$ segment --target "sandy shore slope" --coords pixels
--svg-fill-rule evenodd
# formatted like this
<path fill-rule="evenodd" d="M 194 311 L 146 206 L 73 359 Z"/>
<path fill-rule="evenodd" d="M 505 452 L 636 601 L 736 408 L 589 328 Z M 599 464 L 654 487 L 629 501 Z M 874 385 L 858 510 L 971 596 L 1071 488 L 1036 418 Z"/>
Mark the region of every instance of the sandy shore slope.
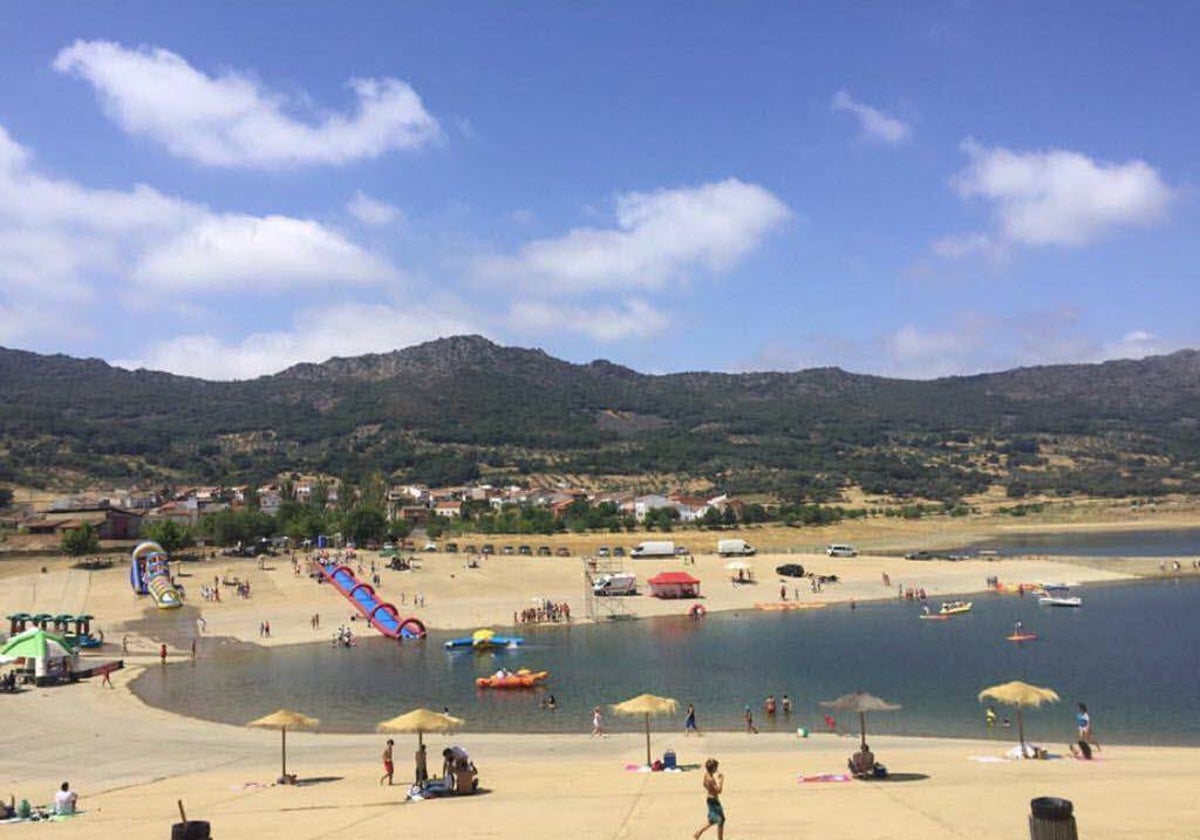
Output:
<path fill-rule="evenodd" d="M 600 741 L 586 736 L 456 735 L 481 766 L 483 795 L 405 804 L 403 787 L 379 787 L 381 735 L 289 734 L 289 768 L 308 783 L 295 787 L 270 785 L 279 770 L 279 734 L 200 722 L 145 708 L 121 686 L 129 675 L 123 674 L 115 690 L 85 683 L 66 689 L 40 689 L 0 699 L 4 722 L 0 743 L 0 785 L 34 801 L 48 801 L 60 781 L 68 778 L 81 795 L 85 813 L 63 824 L 4 826 L 5 837 L 164 838 L 177 818 L 176 799 L 184 799 L 190 818 L 211 820 L 215 838 L 324 838 L 382 836 L 523 838 L 532 834 L 594 838 L 688 837 L 703 821 L 701 771 L 647 774 L 624 769 L 644 759 L 644 741 L 635 724 Z M 857 741 L 848 737 L 712 733 L 700 738 L 683 738 L 678 719 L 657 722 L 653 749 L 675 748 L 683 765 L 718 756 L 727 778 L 725 800 L 731 838 L 1005 838 L 1025 837 L 1030 798 L 1043 795 L 1063 796 L 1074 802 L 1081 836 L 1093 840 L 1139 837 L 1195 838 L 1194 750 L 1112 747 L 1097 761 L 975 761 L 1001 755 L 1011 740 L 957 741 L 872 737 L 873 749 L 895 774 L 889 782 L 798 783 L 797 776 L 840 772 Z M 401 735 L 397 742 L 398 778 L 407 777 L 415 738 Z M 446 741 L 434 735 L 428 743 L 435 754 Z"/>

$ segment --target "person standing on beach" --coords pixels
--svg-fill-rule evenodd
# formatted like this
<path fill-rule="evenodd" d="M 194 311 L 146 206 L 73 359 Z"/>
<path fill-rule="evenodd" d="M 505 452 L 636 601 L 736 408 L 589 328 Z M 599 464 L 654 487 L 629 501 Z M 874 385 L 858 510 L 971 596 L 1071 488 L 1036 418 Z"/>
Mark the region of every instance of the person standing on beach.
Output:
<path fill-rule="evenodd" d="M 600 707 L 596 706 L 593 711 L 593 724 L 592 737 L 603 737 L 602 720 L 602 715 Z"/>
<path fill-rule="evenodd" d="M 1078 729 L 1078 739 L 1088 744 L 1098 752 L 1102 748 L 1094 738 L 1093 729 L 1091 718 L 1085 703 L 1079 702 L 1077 706 L 1076 720 Z"/>
<path fill-rule="evenodd" d="M 750 706 L 746 705 L 744 709 L 744 717 L 747 734 L 758 734 L 758 731 L 753 721 L 753 714 Z"/>
<path fill-rule="evenodd" d="M 161 664 L 165 665 L 167 658 L 167 646 L 164 642 L 160 645 L 160 649 L 159 653 L 160 655 Z"/>
<path fill-rule="evenodd" d="M 393 739 L 388 739 L 382 754 L 382 761 L 384 769 L 384 773 L 381 778 L 379 784 L 383 785 L 385 779 L 390 787 L 393 783 L 394 766 L 393 759 L 393 751 L 394 743 Z"/>
<path fill-rule="evenodd" d="M 705 763 L 705 773 L 703 784 L 706 794 L 707 815 L 705 824 L 694 833 L 694 839 L 698 840 L 713 824 L 717 826 L 717 840 L 723 840 L 723 832 L 726 819 L 719 797 L 723 791 L 724 778 L 723 773 L 718 772 L 719 762 L 713 758 L 709 758 Z"/>
<path fill-rule="evenodd" d="M 693 734 L 700 735 L 697 725 L 695 709 L 693 704 L 689 702 L 687 709 L 685 720 L 685 737 Z"/>

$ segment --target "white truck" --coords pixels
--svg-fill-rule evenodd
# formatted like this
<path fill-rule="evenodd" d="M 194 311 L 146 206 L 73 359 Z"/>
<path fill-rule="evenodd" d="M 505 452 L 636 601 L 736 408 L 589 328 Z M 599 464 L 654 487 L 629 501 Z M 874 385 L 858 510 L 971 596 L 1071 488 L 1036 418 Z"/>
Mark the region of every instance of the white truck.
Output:
<path fill-rule="evenodd" d="M 645 541 L 640 543 L 631 550 L 630 556 L 634 558 L 655 557 L 663 557 L 674 556 L 676 553 L 676 547 L 674 541 Z"/>
<path fill-rule="evenodd" d="M 606 573 L 599 576 L 593 581 L 593 592 L 595 596 L 637 595 L 636 574 L 620 572 L 618 573 Z"/>
<path fill-rule="evenodd" d="M 717 552 L 721 557 L 738 556 L 754 556 L 757 550 L 744 539 L 730 538 L 732 539 L 719 539 L 717 546 Z"/>

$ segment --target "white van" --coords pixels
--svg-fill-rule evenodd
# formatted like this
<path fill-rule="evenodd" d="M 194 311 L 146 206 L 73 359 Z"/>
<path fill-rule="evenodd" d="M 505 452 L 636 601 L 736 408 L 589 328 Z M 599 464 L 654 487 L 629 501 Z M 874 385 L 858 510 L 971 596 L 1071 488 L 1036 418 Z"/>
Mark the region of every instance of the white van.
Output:
<path fill-rule="evenodd" d="M 598 596 L 629 595 L 637 594 L 636 574 L 631 573 L 605 573 L 594 580 L 593 593 Z"/>
<path fill-rule="evenodd" d="M 826 548 L 826 554 L 831 557 L 853 557 L 857 556 L 858 552 L 852 545 L 846 544 L 829 544 Z"/>

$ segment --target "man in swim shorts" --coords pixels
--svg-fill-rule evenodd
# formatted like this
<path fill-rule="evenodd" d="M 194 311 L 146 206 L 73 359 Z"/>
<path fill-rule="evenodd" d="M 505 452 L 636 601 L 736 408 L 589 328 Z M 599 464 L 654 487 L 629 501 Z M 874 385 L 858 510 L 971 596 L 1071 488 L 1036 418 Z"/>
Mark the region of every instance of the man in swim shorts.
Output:
<path fill-rule="evenodd" d="M 694 839 L 698 840 L 704 832 L 713 825 L 717 826 L 717 840 L 723 840 L 723 831 L 726 818 L 719 797 L 723 790 L 724 775 L 718 772 L 719 763 L 715 758 L 709 758 L 705 763 L 705 774 L 703 782 L 706 793 L 707 819 L 705 825 L 694 833 Z"/>

